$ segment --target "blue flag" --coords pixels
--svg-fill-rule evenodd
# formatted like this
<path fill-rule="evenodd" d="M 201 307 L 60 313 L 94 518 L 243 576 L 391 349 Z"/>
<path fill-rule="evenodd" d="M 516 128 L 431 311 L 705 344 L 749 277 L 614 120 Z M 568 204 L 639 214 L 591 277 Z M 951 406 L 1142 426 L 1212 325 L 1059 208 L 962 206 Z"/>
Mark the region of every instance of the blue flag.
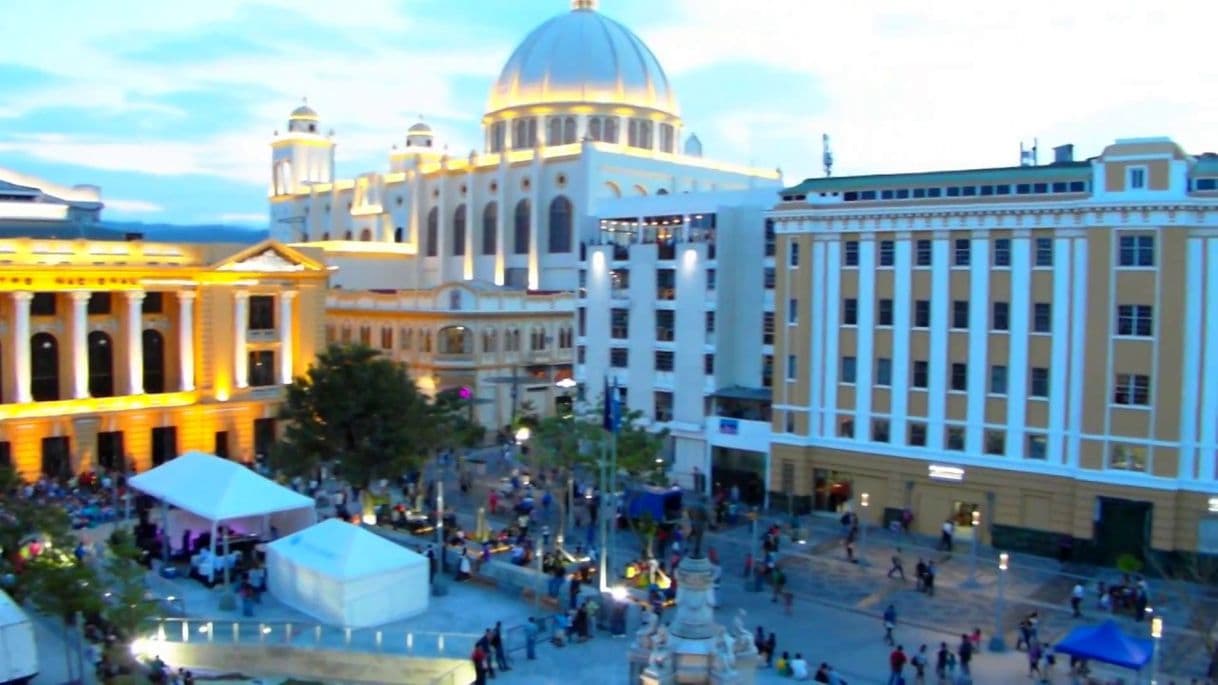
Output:
<path fill-rule="evenodd" d="M 617 432 L 620 421 L 620 410 L 618 404 L 616 382 L 611 387 L 607 375 L 605 379 L 604 404 L 602 425 L 605 430 L 611 432 Z"/>

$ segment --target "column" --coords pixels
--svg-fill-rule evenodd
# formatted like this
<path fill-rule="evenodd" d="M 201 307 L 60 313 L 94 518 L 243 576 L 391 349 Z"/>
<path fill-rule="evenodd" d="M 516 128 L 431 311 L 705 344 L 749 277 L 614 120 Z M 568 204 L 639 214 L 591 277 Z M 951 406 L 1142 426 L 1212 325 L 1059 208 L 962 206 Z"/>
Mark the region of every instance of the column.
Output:
<path fill-rule="evenodd" d="M 128 395 L 139 395 L 144 394 L 143 373 L 142 328 L 142 303 L 146 294 L 142 291 L 129 291 L 125 293 L 127 301 L 126 333 L 128 356 Z"/>
<path fill-rule="evenodd" d="M 280 347 L 280 383 L 289 384 L 293 381 L 293 335 L 295 329 L 293 315 L 293 301 L 297 293 L 293 291 L 283 291 L 279 297 L 279 322 L 278 320 Z"/>
<path fill-rule="evenodd" d="M 12 345 L 12 356 L 16 381 L 15 392 L 15 403 L 28 403 L 32 401 L 31 382 L 30 329 L 30 306 L 33 296 L 31 292 L 15 292 L 11 294 L 14 302 L 14 325 L 12 341 L 8 344 Z"/>
<path fill-rule="evenodd" d="M 233 344 L 233 366 L 234 386 L 239 389 L 248 387 L 248 359 L 246 351 L 246 345 L 248 334 L 248 309 L 249 293 L 245 291 L 235 291 L 234 295 Z"/>
<path fill-rule="evenodd" d="M 193 307 L 196 295 L 195 291 L 184 290 L 178 291 L 179 315 L 178 331 L 179 335 L 178 347 L 179 351 L 179 373 L 180 381 L 179 386 L 181 391 L 191 391 L 195 390 L 194 375 Z"/>
<path fill-rule="evenodd" d="M 83 291 L 69 292 L 73 312 L 71 336 L 72 364 L 72 398 L 81 399 L 89 397 L 88 377 L 87 306 L 91 296 L 91 292 Z"/>

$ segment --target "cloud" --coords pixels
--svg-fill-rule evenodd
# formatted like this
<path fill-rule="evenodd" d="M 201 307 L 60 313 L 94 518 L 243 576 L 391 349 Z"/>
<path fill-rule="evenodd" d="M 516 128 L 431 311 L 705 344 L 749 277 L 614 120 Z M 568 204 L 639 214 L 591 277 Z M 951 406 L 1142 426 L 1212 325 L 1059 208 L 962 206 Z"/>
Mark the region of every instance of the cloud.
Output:
<path fill-rule="evenodd" d="M 164 211 L 164 207 L 156 203 L 140 200 L 103 198 L 104 204 L 107 210 L 111 210 L 122 213 L 158 213 Z"/>

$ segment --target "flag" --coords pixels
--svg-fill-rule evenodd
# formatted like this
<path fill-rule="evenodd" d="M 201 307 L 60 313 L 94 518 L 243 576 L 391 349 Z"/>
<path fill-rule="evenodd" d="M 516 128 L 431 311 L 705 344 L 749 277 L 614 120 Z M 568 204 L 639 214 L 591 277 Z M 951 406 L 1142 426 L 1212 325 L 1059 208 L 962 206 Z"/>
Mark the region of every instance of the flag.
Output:
<path fill-rule="evenodd" d="M 611 386 L 606 375 L 605 380 L 604 402 L 602 426 L 607 432 L 617 432 L 620 420 L 620 411 L 618 405 L 616 382 Z"/>

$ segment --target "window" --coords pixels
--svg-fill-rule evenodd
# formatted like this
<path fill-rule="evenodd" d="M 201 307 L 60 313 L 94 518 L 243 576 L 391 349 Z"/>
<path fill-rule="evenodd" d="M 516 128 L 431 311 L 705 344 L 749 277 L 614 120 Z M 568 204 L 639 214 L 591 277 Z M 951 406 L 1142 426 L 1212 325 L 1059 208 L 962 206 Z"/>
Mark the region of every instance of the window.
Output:
<path fill-rule="evenodd" d="M 616 308 L 611 310 L 611 320 L 610 324 L 611 330 L 611 338 L 616 339 L 624 339 L 628 338 L 629 326 L 629 310 L 625 309 Z"/>
<path fill-rule="evenodd" d="M 871 438 L 873 442 L 889 443 L 890 439 L 890 424 L 888 420 L 880 419 L 874 419 L 872 423 Z"/>
<path fill-rule="evenodd" d="M 1149 405 L 1149 399 L 1150 381 L 1149 376 L 1137 374 L 1116 374 L 1113 402 L 1119 405 L 1144 406 Z"/>
<path fill-rule="evenodd" d="M 1033 367 L 1031 371 L 1030 396 L 1037 398 L 1047 398 L 1049 395 L 1049 369 L 1042 367 Z"/>
<path fill-rule="evenodd" d="M 933 260 L 932 240 L 920 239 L 916 241 L 915 250 L 915 264 L 919 267 L 928 267 L 932 266 Z"/>
<path fill-rule="evenodd" d="M 843 325 L 853 326 L 857 325 L 858 311 L 858 302 L 856 298 L 845 298 L 843 302 L 843 310 L 842 317 Z"/>
<path fill-rule="evenodd" d="M 1001 239 L 996 239 L 993 244 L 993 265 L 996 267 L 1009 267 L 1011 264 L 1011 243 L 1010 239 L 1003 238 Z"/>
<path fill-rule="evenodd" d="M 87 337 L 87 357 L 88 389 L 90 396 L 96 398 L 114 396 L 113 359 L 113 346 L 111 337 L 107 333 L 100 331 L 91 331 Z"/>
<path fill-rule="evenodd" d="M 969 239 L 956 239 L 954 242 L 954 265 L 960 267 L 966 267 L 970 265 L 971 259 L 971 244 Z"/>
<path fill-rule="evenodd" d="M 967 363 L 953 363 L 951 367 L 951 390 L 956 391 L 967 391 Z"/>
<path fill-rule="evenodd" d="M 895 262 L 895 243 L 891 240 L 881 240 L 879 246 L 879 265 L 882 267 L 892 267 Z"/>
<path fill-rule="evenodd" d="M 1117 315 L 1117 335 L 1126 336 L 1149 337 L 1153 335 L 1153 308 L 1149 305 L 1119 305 Z"/>
<path fill-rule="evenodd" d="M 963 451 L 965 446 L 965 433 L 964 428 L 955 426 L 950 426 L 945 429 L 946 445 L 946 449 L 956 451 Z"/>
<path fill-rule="evenodd" d="M 1052 314 L 1051 303 L 1034 303 L 1033 328 L 1033 332 L 1038 333 L 1047 333 L 1051 332 L 1051 324 Z"/>
<path fill-rule="evenodd" d="M 492 255 L 496 254 L 497 246 L 497 204 L 494 202 L 489 202 L 484 208 L 482 219 L 482 236 L 481 255 Z"/>
<path fill-rule="evenodd" d="M 794 381 L 797 377 L 797 359 L 796 355 L 787 355 L 786 372 L 786 379 L 789 381 Z"/>
<path fill-rule="evenodd" d="M 1006 365 L 992 365 L 990 377 L 990 394 L 1003 395 L 1007 394 L 1008 378 L 1008 371 Z"/>
<path fill-rule="evenodd" d="M 792 241 L 789 248 L 788 263 L 791 268 L 798 268 L 800 261 L 800 244 Z"/>
<path fill-rule="evenodd" d="M 859 262 L 859 245 L 858 241 L 846 241 L 844 244 L 844 251 L 843 262 L 845 267 L 857 267 Z"/>
<path fill-rule="evenodd" d="M 909 425 L 908 444 L 911 446 L 926 446 L 926 424 L 918 422 L 911 422 Z"/>
<path fill-rule="evenodd" d="M 704 355 L 704 375 L 713 375 L 715 372 L 714 368 L 715 366 L 714 362 L 715 358 L 713 354 L 708 353 Z"/>
<path fill-rule="evenodd" d="M 878 326 L 893 326 L 893 300 L 885 298 L 878 301 Z"/>
<path fill-rule="evenodd" d="M 142 332 L 142 363 L 144 391 L 149 394 L 157 394 L 165 392 L 165 349 L 164 338 L 161 333 L 155 330 L 147 329 Z"/>
<path fill-rule="evenodd" d="M 107 292 L 92 292 L 87 303 L 86 310 L 88 315 L 103 315 L 111 313 L 111 293 Z"/>
<path fill-rule="evenodd" d="M 673 371 L 674 355 L 673 351 L 660 350 L 655 352 L 654 358 L 655 370 L 662 372 L 669 372 Z"/>
<path fill-rule="evenodd" d="M 984 436 L 984 454 L 1001 456 L 1005 454 L 1005 432 L 1000 430 L 986 430 Z"/>
<path fill-rule="evenodd" d="M 929 300 L 918 300 L 915 302 L 914 321 L 914 328 L 929 328 L 931 317 L 931 304 Z"/>
<path fill-rule="evenodd" d="M 762 386 L 767 388 L 772 386 L 773 378 L 773 355 L 763 355 L 762 362 L 762 372 L 761 376 Z"/>
<path fill-rule="evenodd" d="M 674 325 L 675 317 L 675 312 L 672 310 L 655 310 L 655 324 L 656 328 L 655 335 L 656 340 L 669 342 L 674 340 L 675 334 L 675 329 Z"/>
<path fill-rule="evenodd" d="M 846 438 L 854 438 L 854 421 L 850 419 L 846 419 L 839 422 L 838 436 Z"/>
<path fill-rule="evenodd" d="M 717 270 L 713 268 L 708 268 L 706 271 L 706 288 L 708 291 L 715 290 L 717 282 Z"/>
<path fill-rule="evenodd" d="M 794 298 L 789 298 L 787 306 L 787 321 L 788 325 L 795 325 L 798 321 L 798 299 Z"/>
<path fill-rule="evenodd" d="M 715 312 L 705 312 L 705 331 L 708 335 L 715 333 Z"/>
<path fill-rule="evenodd" d="M 776 271 L 774 267 L 764 267 L 763 272 L 763 288 L 766 290 L 772 290 L 775 288 L 776 280 Z"/>
<path fill-rule="evenodd" d="M 530 204 L 528 199 L 521 199 L 516 206 L 514 216 L 514 238 L 513 253 L 519 255 L 528 254 L 530 247 Z"/>
<path fill-rule="evenodd" d="M 763 312 L 763 345 L 772 345 L 774 341 L 775 321 L 775 315 L 771 312 Z"/>
<path fill-rule="evenodd" d="M 275 326 L 274 305 L 274 297 L 267 295 L 253 295 L 249 297 L 248 326 L 249 330 L 256 331 L 274 330 Z"/>
<path fill-rule="evenodd" d="M 249 374 L 249 382 L 252 387 L 263 387 L 277 384 L 274 354 L 273 350 L 258 350 L 249 352 L 248 356 Z"/>
<path fill-rule="evenodd" d="M 843 356 L 841 363 L 841 383 L 852 384 L 856 382 L 857 364 L 856 356 Z"/>
<path fill-rule="evenodd" d="M 466 204 L 461 204 L 454 210 L 453 219 L 452 242 L 452 256 L 464 256 L 467 250 L 466 239 Z"/>
<path fill-rule="evenodd" d="M 1144 189 L 1146 185 L 1146 167 L 1129 167 L 1127 170 L 1127 190 L 1137 190 Z"/>
<path fill-rule="evenodd" d="M 675 299 L 676 281 L 675 270 L 671 269 L 658 269 L 656 272 L 656 300 L 669 301 Z"/>
<path fill-rule="evenodd" d="M 956 329 L 967 329 L 969 325 L 969 316 L 970 302 L 957 300 L 953 302 L 952 327 Z"/>
<path fill-rule="evenodd" d="M 1047 436 L 1043 434 L 1029 434 L 1027 437 L 1027 452 L 1026 457 L 1029 459 L 1043 460 L 1047 458 Z"/>
<path fill-rule="evenodd" d="M 764 223 L 764 256 L 769 257 L 773 257 L 776 253 L 776 242 L 775 225 L 773 219 L 766 219 Z M 792 250 L 797 251 L 796 243 L 792 243 Z"/>
<path fill-rule="evenodd" d="M 1155 249 L 1154 236 L 1147 235 L 1139 236 L 1122 236 L 1119 240 L 1119 266 L 1124 267 L 1153 267 L 1155 263 Z"/>
<path fill-rule="evenodd" d="M 915 388 L 928 388 L 929 365 L 927 360 L 914 360 L 912 370 L 912 386 Z"/>
<path fill-rule="evenodd" d="M 1111 445 L 1108 468 L 1143 472 L 1147 470 L 1147 452 L 1145 447 L 1128 445 Z"/>
<path fill-rule="evenodd" d="M 994 302 L 992 305 L 992 323 L 991 328 L 995 331 L 1009 331 L 1009 302 Z"/>
<path fill-rule="evenodd" d="M 654 420 L 659 423 L 665 423 L 673 420 L 673 393 L 665 391 L 656 391 L 654 394 Z"/>
<path fill-rule="evenodd" d="M 626 368 L 628 365 L 628 349 L 615 347 L 610 349 L 610 366 L 613 368 Z"/>
<path fill-rule="evenodd" d="M 1053 267 L 1053 242 L 1051 238 L 1042 238 L 1035 239 L 1035 267 Z"/>
<path fill-rule="evenodd" d="M 882 386 L 890 386 L 892 378 L 892 360 L 889 358 L 877 358 L 876 363 L 876 374 L 875 385 Z"/>
<path fill-rule="evenodd" d="M 434 257 L 438 255 L 439 226 L 439 215 L 438 208 L 434 207 L 429 210 L 426 221 L 426 227 L 425 256 L 430 257 Z"/>
<path fill-rule="evenodd" d="M 565 196 L 558 196 L 551 202 L 549 210 L 549 238 L 548 245 L 549 253 L 569 253 L 572 249 L 572 204 Z"/>
<path fill-rule="evenodd" d="M 56 297 L 55 293 L 39 292 L 33 295 L 30 305 L 30 316 L 54 316 L 56 313 Z"/>
<path fill-rule="evenodd" d="M 158 314 L 163 312 L 163 297 L 164 293 L 160 292 L 147 292 L 142 303 L 142 313 L 147 314 Z"/>

